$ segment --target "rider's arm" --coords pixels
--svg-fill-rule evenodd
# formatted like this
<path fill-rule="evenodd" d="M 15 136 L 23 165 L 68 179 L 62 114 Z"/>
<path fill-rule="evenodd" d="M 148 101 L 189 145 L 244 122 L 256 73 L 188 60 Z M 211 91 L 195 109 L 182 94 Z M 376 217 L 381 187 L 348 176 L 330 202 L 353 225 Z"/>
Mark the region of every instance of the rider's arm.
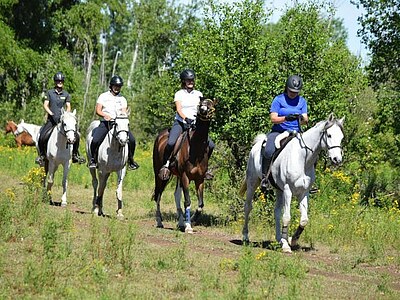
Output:
<path fill-rule="evenodd" d="M 70 102 L 66 102 L 66 111 L 69 112 L 71 111 L 71 106 Z"/>
<path fill-rule="evenodd" d="M 50 110 L 49 105 L 49 101 L 47 100 L 45 100 L 43 106 L 46 112 L 51 116 L 53 115 L 53 112 Z"/>
<path fill-rule="evenodd" d="M 100 103 L 97 103 L 96 106 L 96 114 L 99 116 L 104 118 L 104 120 L 108 121 L 112 118 L 110 116 L 102 111 L 103 107 L 104 106 Z"/>
<path fill-rule="evenodd" d="M 273 124 L 279 124 L 285 122 L 285 116 L 278 116 L 278 113 L 274 112 L 271 112 L 270 115 L 270 119 Z"/>
<path fill-rule="evenodd" d="M 301 121 L 302 126 L 303 125 L 308 123 L 308 114 L 306 113 L 304 113 L 302 114 L 303 118 Z"/>
<path fill-rule="evenodd" d="M 182 110 L 182 106 L 181 101 L 177 100 L 179 101 L 175 101 L 176 109 L 177 112 L 182 119 L 185 120 L 186 116 L 184 114 Z"/>

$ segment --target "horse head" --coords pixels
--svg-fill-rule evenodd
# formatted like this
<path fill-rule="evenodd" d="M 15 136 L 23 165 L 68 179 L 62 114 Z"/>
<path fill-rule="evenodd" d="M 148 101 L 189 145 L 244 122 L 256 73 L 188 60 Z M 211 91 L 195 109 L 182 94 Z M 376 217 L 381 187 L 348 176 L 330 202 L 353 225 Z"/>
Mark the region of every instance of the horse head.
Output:
<path fill-rule="evenodd" d="M 119 143 L 122 147 L 126 145 L 129 140 L 129 121 L 128 114 L 121 114 L 116 117 L 114 124 L 114 132 L 113 134 Z"/>
<path fill-rule="evenodd" d="M 61 129 L 64 135 L 66 136 L 68 145 L 69 144 L 71 144 L 75 143 L 75 139 L 77 128 L 76 109 L 75 111 L 75 108 L 73 112 L 68 112 L 63 109 L 62 110 L 61 117 L 60 119 Z"/>
<path fill-rule="evenodd" d="M 6 134 L 11 132 L 15 135 L 16 135 L 15 132 L 17 129 L 17 124 L 14 124 L 16 123 L 10 120 L 8 120 L 5 127 L 5 132 Z"/>
<path fill-rule="evenodd" d="M 203 121 L 210 121 L 214 115 L 215 111 L 215 109 L 216 99 L 212 100 L 211 99 L 201 98 L 198 108 L 197 113 L 197 119 L 199 119 Z"/>
<path fill-rule="evenodd" d="M 327 150 L 329 158 L 333 164 L 338 165 L 342 162 L 342 155 L 343 153 L 341 145 L 342 140 L 344 137 L 343 125 L 344 121 L 344 117 L 340 119 L 335 119 L 332 113 L 328 119 L 325 123 L 323 131 L 322 139 L 323 147 Z"/>

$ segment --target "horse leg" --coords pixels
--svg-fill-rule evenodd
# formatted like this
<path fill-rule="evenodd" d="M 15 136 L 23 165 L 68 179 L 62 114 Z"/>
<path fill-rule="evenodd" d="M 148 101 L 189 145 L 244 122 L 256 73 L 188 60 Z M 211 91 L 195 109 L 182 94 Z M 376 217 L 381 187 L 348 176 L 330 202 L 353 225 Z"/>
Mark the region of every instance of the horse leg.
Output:
<path fill-rule="evenodd" d="M 291 247 L 296 247 L 297 245 L 298 240 L 308 222 L 308 194 L 306 194 L 302 199 L 299 204 L 299 209 L 301 214 L 300 219 L 300 221 L 299 225 L 291 239 L 290 243 Z"/>
<path fill-rule="evenodd" d="M 181 183 L 179 178 L 177 178 L 176 186 L 175 190 L 174 195 L 176 206 L 177 213 L 178 225 L 177 226 L 180 231 L 184 231 L 185 229 L 185 220 L 183 212 L 181 207 L 182 191 Z"/>
<path fill-rule="evenodd" d="M 283 192 L 279 192 L 279 194 L 276 205 L 275 217 L 276 223 L 276 230 L 279 225 L 277 218 L 278 212 L 280 217 L 280 211 L 283 206 L 282 229 L 282 234 L 279 240 L 278 232 L 276 235 L 277 240 L 281 243 L 282 249 L 283 252 L 290 253 L 291 249 L 288 243 L 288 229 L 290 221 L 290 213 L 291 201 L 292 193 L 289 187 L 285 185 Z"/>
<path fill-rule="evenodd" d="M 198 201 L 198 207 L 195 212 L 191 219 L 191 223 L 192 221 L 196 226 L 196 223 L 198 220 L 202 212 L 202 210 L 204 206 L 204 180 L 198 180 L 200 181 L 196 181 L 195 186 L 196 184 L 196 193 Z"/>
<path fill-rule="evenodd" d="M 189 189 L 189 180 L 185 174 L 181 178 L 181 183 L 180 183 L 183 190 L 184 197 L 185 217 L 185 232 L 190 234 L 194 232 L 191 226 L 191 211 L 190 213 L 191 207 L 191 203 Z"/>
<path fill-rule="evenodd" d="M 159 228 L 164 228 L 162 221 L 162 217 L 160 208 L 160 204 L 161 196 L 163 192 L 168 181 L 163 181 L 158 177 L 158 173 L 156 174 L 155 175 L 155 185 L 154 196 L 154 200 L 156 203 L 156 223 L 157 223 L 156 227 Z"/>
<path fill-rule="evenodd" d="M 124 178 L 126 174 L 126 168 L 124 167 L 123 169 L 117 172 L 118 179 L 117 180 L 117 191 L 116 189 L 117 205 L 118 207 L 116 213 L 117 211 L 117 218 L 123 220 L 124 218 L 122 211 L 123 204 L 122 197 L 122 185 Z"/>
<path fill-rule="evenodd" d="M 49 163 L 48 171 L 47 176 L 47 194 L 50 200 L 50 204 L 53 204 L 53 200 L 51 192 L 52 187 L 54 183 L 54 175 L 57 169 L 57 166 L 54 165 L 54 163 Z"/>
<path fill-rule="evenodd" d="M 96 214 L 98 214 L 98 210 L 96 207 L 97 191 L 98 185 L 98 181 L 95 169 L 90 169 L 90 171 L 92 178 L 93 195 L 92 206 L 92 212 Z"/>
<path fill-rule="evenodd" d="M 103 209 L 103 197 L 106 186 L 107 181 L 109 176 L 110 176 L 110 173 L 105 173 L 107 174 L 101 173 L 99 175 L 99 184 L 97 196 L 95 206 L 96 207 L 98 212 L 98 216 L 104 216 Z"/>
<path fill-rule="evenodd" d="M 64 207 L 67 205 L 67 190 L 68 182 L 67 180 L 70 167 L 70 160 L 68 160 L 63 166 L 63 177 L 62 181 L 63 193 L 61 199 L 61 206 Z"/>
<path fill-rule="evenodd" d="M 253 199 L 255 191 L 259 182 L 258 176 L 254 178 L 246 178 L 246 182 L 245 183 L 247 187 L 246 192 L 246 200 L 244 206 L 244 223 L 242 232 L 243 238 L 243 243 L 248 245 L 250 241 L 248 232 L 249 232 L 248 228 L 249 218 L 250 213 L 253 207 L 252 204 Z"/>

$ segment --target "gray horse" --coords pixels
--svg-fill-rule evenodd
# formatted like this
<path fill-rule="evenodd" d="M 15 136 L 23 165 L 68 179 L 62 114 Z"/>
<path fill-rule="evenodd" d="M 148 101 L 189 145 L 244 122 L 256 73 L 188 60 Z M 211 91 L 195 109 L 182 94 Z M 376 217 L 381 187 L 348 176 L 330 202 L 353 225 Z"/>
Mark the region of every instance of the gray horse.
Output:
<path fill-rule="evenodd" d="M 341 143 L 344 136 L 343 129 L 344 118 L 339 120 L 334 118 L 332 113 L 327 120 L 319 122 L 313 127 L 303 133 L 298 133 L 285 147 L 278 156 L 271 166 L 270 172 L 276 184 L 276 195 L 275 212 L 276 240 L 281 244 L 283 252 L 291 252 L 291 246 L 296 246 L 298 240 L 304 228 L 308 222 L 308 205 L 309 191 L 315 180 L 315 165 L 321 150 L 326 150 L 332 163 L 336 165 L 342 163 L 342 150 Z M 259 184 L 262 177 L 262 172 L 261 168 L 262 158 L 261 150 L 263 141 L 266 139 L 266 135 L 262 134 L 257 136 L 251 150 L 247 165 L 246 177 L 242 185 L 240 193 L 243 196 L 247 189 L 244 213 L 245 218 L 243 230 L 243 242 L 249 242 L 248 228 L 249 214 L 252 208 L 252 202 L 255 191 Z M 301 216 L 299 225 L 293 237 L 288 237 L 288 228 L 290 221 L 290 210 L 292 195 L 298 199 Z M 282 231 L 280 226 L 281 220 L 282 210 L 283 208 Z"/>

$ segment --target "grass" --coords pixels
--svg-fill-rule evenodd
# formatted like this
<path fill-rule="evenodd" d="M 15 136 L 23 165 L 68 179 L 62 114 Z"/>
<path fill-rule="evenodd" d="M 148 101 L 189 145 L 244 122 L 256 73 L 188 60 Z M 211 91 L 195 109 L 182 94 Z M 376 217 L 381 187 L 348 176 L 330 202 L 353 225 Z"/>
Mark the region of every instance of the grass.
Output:
<path fill-rule="evenodd" d="M 232 207 L 241 205 L 236 189 L 230 187 L 223 170 L 219 171 L 212 182 L 207 182 L 204 218 L 192 236 L 176 231 L 175 208 L 172 184 L 168 186 L 161 202 L 165 229 L 155 229 L 155 206 L 151 199 L 153 180 L 150 149 L 139 149 L 136 158 L 141 167 L 136 171 L 129 172 L 124 182 L 124 221 L 115 219 L 116 201 L 115 197 L 116 177 L 110 178 L 104 199 L 104 211 L 110 217 L 98 217 L 91 214 L 92 194 L 90 175 L 86 166 L 73 165 L 69 176 L 68 205 L 65 209 L 43 201 L 43 194 L 37 178 L 38 170 L 34 164 L 35 151 L 31 148 L 16 149 L 3 146 L 0 150 L 0 291 L 0 299 L 100 299 L 287 299 L 398 299 L 400 295 L 399 267 L 400 263 L 400 215 L 398 211 L 388 211 L 361 207 L 352 202 L 352 193 L 328 194 L 321 192 L 313 196 L 310 205 L 310 222 L 299 241 L 304 249 L 287 256 L 269 246 L 274 234 L 270 216 L 272 202 L 259 198 L 251 215 L 250 232 L 253 246 L 242 246 L 240 242 L 243 217 Z M 53 195 L 61 198 L 61 170 L 57 172 Z M 292 219 L 296 219 L 296 208 L 294 204 Z M 331 181 L 319 186 L 332 185 Z"/>

